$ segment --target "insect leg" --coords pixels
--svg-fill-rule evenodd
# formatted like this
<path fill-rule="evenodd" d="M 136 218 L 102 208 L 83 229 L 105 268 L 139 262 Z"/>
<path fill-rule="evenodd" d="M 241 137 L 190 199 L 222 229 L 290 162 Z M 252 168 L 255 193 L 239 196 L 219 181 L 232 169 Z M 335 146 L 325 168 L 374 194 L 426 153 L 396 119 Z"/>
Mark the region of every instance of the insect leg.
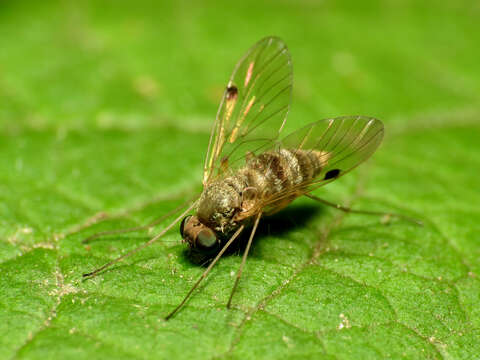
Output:
<path fill-rule="evenodd" d="M 233 242 L 239 235 L 244 228 L 243 224 L 232 236 L 216 256 L 204 272 L 190 290 L 179 305 L 165 317 L 165 320 L 169 320 L 185 303 L 200 283 L 209 273 L 214 266 L 223 254 Z"/>
<path fill-rule="evenodd" d="M 381 212 L 365 210 L 357 210 L 327 201 L 316 196 L 309 194 L 303 194 L 312 199 L 322 203 L 328 206 L 334 207 L 335 208 L 346 213 L 353 213 L 370 215 L 390 217 L 396 217 L 402 219 L 420 226 L 424 226 L 422 221 L 405 215 L 389 212 Z"/>
<path fill-rule="evenodd" d="M 230 308 L 233 296 L 235 292 L 238 285 L 238 283 L 242 274 L 243 269 L 246 262 L 246 259 L 248 255 L 252 241 L 255 233 L 262 213 L 260 211 L 256 217 L 256 218 L 245 250 L 243 255 L 241 264 L 237 273 L 236 279 L 233 287 L 227 304 L 227 308 Z"/>
<path fill-rule="evenodd" d="M 121 256 L 109 262 L 89 273 L 86 273 L 82 275 L 84 278 L 89 277 L 93 277 L 97 275 L 101 271 L 115 264 L 147 247 L 156 241 L 168 231 L 189 212 L 196 206 L 197 202 L 195 202 L 186 210 L 161 232 L 145 243 L 132 250 Z"/>
<path fill-rule="evenodd" d="M 145 225 L 128 228 L 111 230 L 107 231 L 98 232 L 82 240 L 82 243 L 85 244 L 90 242 L 100 237 L 105 236 L 124 233 L 133 232 L 144 230 L 147 230 L 160 223 L 165 219 L 183 208 L 193 200 L 191 198 L 184 203 L 174 209 L 161 217 Z"/>

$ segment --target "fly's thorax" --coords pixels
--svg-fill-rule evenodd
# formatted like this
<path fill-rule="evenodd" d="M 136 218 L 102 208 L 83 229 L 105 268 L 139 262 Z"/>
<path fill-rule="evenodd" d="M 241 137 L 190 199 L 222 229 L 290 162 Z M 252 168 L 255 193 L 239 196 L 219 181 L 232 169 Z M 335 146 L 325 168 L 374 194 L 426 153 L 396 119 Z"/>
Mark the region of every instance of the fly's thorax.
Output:
<path fill-rule="evenodd" d="M 227 234 L 234 230 L 238 225 L 233 220 L 235 213 L 239 211 L 241 204 L 241 192 L 242 186 L 236 178 L 227 178 L 227 179 L 209 184 L 204 190 L 200 199 L 197 211 L 197 215 L 200 220 L 216 231 L 222 234 Z"/>

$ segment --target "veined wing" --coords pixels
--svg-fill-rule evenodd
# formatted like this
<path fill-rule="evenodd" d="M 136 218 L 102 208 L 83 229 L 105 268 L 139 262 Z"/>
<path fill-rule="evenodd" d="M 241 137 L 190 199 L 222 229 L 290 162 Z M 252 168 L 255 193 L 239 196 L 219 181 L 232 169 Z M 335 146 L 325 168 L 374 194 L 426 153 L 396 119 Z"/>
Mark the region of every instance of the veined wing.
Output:
<path fill-rule="evenodd" d="M 371 117 L 359 116 L 347 116 L 330 119 L 322 120 L 310 124 L 292 133 L 281 140 L 279 148 L 290 150 L 294 154 L 299 151 L 314 152 L 318 159 L 321 167 L 316 175 L 293 186 L 285 187 L 285 189 L 267 198 L 262 206 L 273 204 L 285 198 L 297 196 L 315 189 L 337 179 L 352 170 L 371 156 L 375 151 L 383 139 L 384 129 L 383 123 L 379 120 Z"/>
<path fill-rule="evenodd" d="M 290 105 L 292 86 L 292 66 L 289 52 L 283 41 L 276 37 L 268 37 L 261 40 L 248 50 L 235 67 L 223 96 L 212 131 L 204 166 L 204 176 L 203 180 L 204 186 L 218 176 L 223 174 L 227 171 L 233 171 L 232 164 L 241 164 L 240 159 L 245 159 L 245 155 L 250 152 L 255 153 L 271 146 L 272 142 L 277 138 L 286 120 Z"/>

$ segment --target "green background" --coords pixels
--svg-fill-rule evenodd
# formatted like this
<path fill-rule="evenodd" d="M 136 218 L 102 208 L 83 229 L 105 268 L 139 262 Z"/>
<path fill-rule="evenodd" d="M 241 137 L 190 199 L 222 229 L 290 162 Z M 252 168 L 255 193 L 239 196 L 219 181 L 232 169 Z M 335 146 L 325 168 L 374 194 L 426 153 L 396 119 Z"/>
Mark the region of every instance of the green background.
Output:
<path fill-rule="evenodd" d="M 474 359 L 480 357 L 480 194 L 479 190 L 480 146 L 480 4 L 476 1 L 228 1 L 222 2 L 68 1 L 2 1 L 0 9 L 0 358 L 89 358 L 164 359 L 187 358 L 305 358 L 332 359 L 389 358 Z M 231 311 L 224 308 L 241 258 L 235 254 L 223 258 L 180 313 L 167 323 L 161 318 L 178 303 L 204 269 L 189 260 L 176 228 L 156 244 L 92 280 L 81 282 L 81 274 L 141 244 L 169 222 L 162 223 L 153 231 L 106 238 L 82 246 L 81 240 L 94 232 L 145 223 L 170 210 L 200 190 L 202 164 L 209 132 L 223 89 L 235 63 L 254 42 L 267 35 L 281 36 L 290 48 L 294 65 L 294 93 L 286 132 L 317 119 L 335 116 L 359 114 L 382 118 L 386 127 L 386 140 L 369 162 L 316 194 L 358 208 L 400 212 L 424 220 L 424 228 L 396 220 L 384 225 L 377 217 L 344 214 L 301 198 L 282 213 L 264 222 L 251 253 Z"/>

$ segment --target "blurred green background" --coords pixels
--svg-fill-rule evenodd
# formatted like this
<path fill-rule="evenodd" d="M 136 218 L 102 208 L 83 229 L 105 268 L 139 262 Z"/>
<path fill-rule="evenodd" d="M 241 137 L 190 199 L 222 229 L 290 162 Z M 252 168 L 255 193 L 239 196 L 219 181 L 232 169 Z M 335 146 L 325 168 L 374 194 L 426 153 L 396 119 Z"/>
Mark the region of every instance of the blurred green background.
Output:
<path fill-rule="evenodd" d="M 480 3 L 476 1 L 190 1 L 4 1 L 0 2 L 0 316 L 0 358 L 307 358 L 349 359 L 370 358 L 419 358 L 474 359 L 480 354 L 480 281 L 480 223 L 478 170 L 480 166 Z M 201 169 L 209 133 L 223 89 L 235 63 L 252 44 L 268 35 L 278 35 L 288 44 L 293 59 L 294 79 L 293 101 L 285 132 L 320 118 L 359 114 L 384 120 L 387 138 L 371 162 L 323 191 L 326 198 L 375 210 L 393 210 L 422 218 L 426 225 L 421 229 L 398 221 L 385 227 L 377 219 L 347 216 L 301 199 L 284 216 L 272 221 L 253 249 L 231 312 L 224 308 L 240 258 L 232 255 L 222 260 L 207 282 L 173 321 L 165 322 L 160 318 L 177 304 L 203 270 L 188 260 L 175 230 L 165 240 L 92 281 L 81 282 L 80 274 L 146 241 L 148 234 L 107 238 L 83 247 L 79 241 L 95 231 L 143 224 L 169 210 L 200 189 Z"/>
<path fill-rule="evenodd" d="M 2 50 L 1 55 L 1 123 L 3 127 L 24 126 L 37 127 L 48 126 L 81 127 L 92 126 L 133 127 L 179 123 L 209 128 L 222 90 L 235 62 L 254 42 L 267 35 L 279 35 L 289 46 L 293 56 L 295 75 L 294 106 L 289 123 L 295 127 L 314 118 L 356 113 L 375 115 L 388 123 L 406 117 L 476 109 L 479 102 L 478 46 L 480 34 L 476 20 L 480 10 L 477 1 L 356 1 L 201 2 L 178 1 L 148 2 L 108 1 L 3 2 L 1 11 Z"/>

